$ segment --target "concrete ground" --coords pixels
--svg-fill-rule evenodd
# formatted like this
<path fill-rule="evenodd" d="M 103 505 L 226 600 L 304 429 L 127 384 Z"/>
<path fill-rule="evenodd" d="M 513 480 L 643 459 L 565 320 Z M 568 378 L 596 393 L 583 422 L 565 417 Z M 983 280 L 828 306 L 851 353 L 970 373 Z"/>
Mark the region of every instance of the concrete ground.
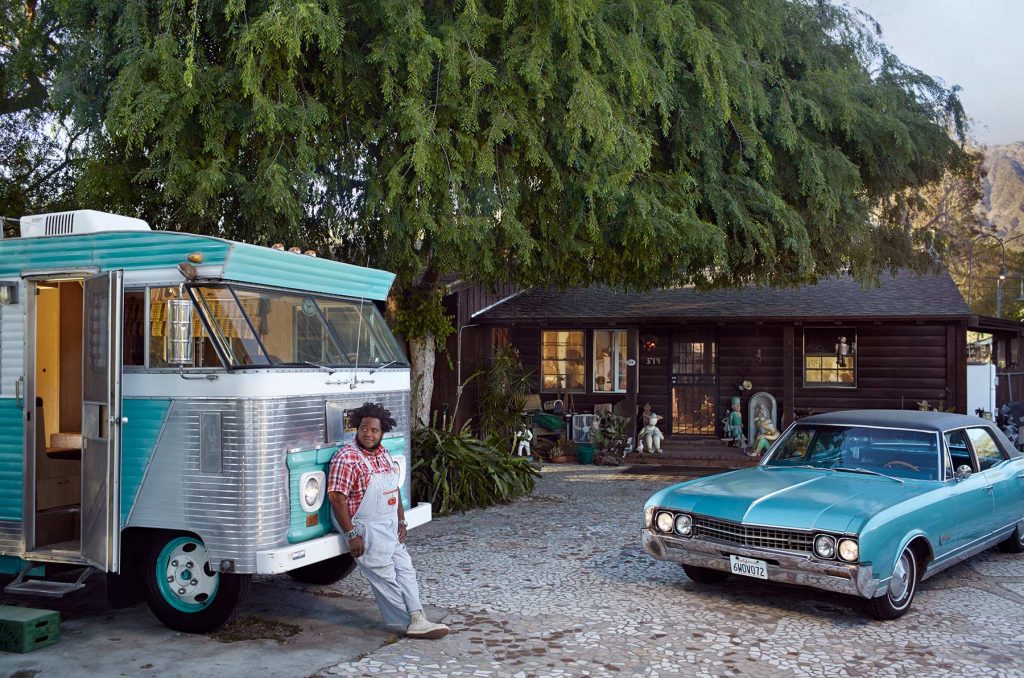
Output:
<path fill-rule="evenodd" d="M 25 655 L 0 654 L 0 677 L 86 675 L 275 676 L 378 675 L 456 677 L 729 675 L 784 676 L 1024 676 L 1024 558 L 989 551 L 922 584 L 910 614 L 887 624 L 869 619 L 857 601 L 838 595 L 733 578 L 724 586 L 702 586 L 690 581 L 677 565 L 653 560 L 639 548 L 642 506 L 648 496 L 674 478 L 570 465 L 546 467 L 534 495 L 511 505 L 439 519 L 412 532 L 410 546 L 429 613 L 452 626 L 452 635 L 435 642 L 399 638 L 381 626 L 367 583 L 358 573 L 331 587 L 304 586 L 286 577 L 259 578 L 240 612 L 241 624 L 229 628 L 225 640 L 174 633 L 161 626 L 143 605 L 119 612 L 106 609 L 100 582 L 64 601 L 0 598 L 0 602 L 61 609 L 63 637 L 57 645 Z"/>

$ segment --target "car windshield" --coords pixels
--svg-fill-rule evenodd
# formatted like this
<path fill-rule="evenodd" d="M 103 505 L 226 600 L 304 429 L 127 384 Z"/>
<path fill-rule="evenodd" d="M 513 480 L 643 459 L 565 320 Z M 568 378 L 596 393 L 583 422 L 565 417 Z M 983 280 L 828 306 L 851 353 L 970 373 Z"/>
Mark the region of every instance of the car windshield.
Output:
<path fill-rule="evenodd" d="M 193 288 L 193 292 L 221 344 L 230 364 L 236 367 L 265 366 L 380 367 L 387 365 L 407 365 L 407 360 L 373 302 L 333 299 L 299 293 L 228 286 L 204 286 Z"/>
<path fill-rule="evenodd" d="M 894 477 L 928 480 L 939 480 L 940 462 L 940 451 L 937 434 L 921 431 L 850 426 L 803 425 L 797 424 L 781 439 L 765 462 L 765 466 L 802 466 L 856 472 L 875 472 Z"/>

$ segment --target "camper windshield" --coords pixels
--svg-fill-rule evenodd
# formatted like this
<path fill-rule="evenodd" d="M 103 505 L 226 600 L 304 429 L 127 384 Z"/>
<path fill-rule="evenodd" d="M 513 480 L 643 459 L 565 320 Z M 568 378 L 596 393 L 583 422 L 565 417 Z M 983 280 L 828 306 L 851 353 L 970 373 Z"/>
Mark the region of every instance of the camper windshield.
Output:
<path fill-rule="evenodd" d="M 292 292 L 233 287 L 195 287 L 195 293 L 219 337 L 232 366 L 289 366 L 314 365 L 333 367 L 372 367 L 392 363 L 406 364 L 405 358 L 386 324 L 372 303 L 330 299 Z"/>

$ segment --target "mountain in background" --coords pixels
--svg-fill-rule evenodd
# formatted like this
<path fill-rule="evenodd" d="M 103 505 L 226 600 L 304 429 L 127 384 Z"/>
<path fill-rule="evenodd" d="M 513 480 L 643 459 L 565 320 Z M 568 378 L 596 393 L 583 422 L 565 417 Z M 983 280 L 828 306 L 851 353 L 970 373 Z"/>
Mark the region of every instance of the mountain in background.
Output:
<path fill-rule="evenodd" d="M 989 221 L 997 231 L 1005 230 L 1007 239 L 1020 236 L 1014 243 L 1018 249 L 1024 246 L 1024 142 L 1017 142 L 1012 144 L 989 147 L 986 152 L 985 165 L 987 169 L 987 176 L 984 182 L 985 201 L 984 210 Z"/>

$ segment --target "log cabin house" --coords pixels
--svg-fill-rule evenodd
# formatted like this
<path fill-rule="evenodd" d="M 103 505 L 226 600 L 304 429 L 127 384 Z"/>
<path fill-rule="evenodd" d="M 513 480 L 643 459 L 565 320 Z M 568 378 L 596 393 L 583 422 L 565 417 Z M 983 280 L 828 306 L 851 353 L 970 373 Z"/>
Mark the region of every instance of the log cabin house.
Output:
<path fill-rule="evenodd" d="M 780 427 L 808 413 L 855 408 L 916 408 L 921 400 L 943 410 L 966 411 L 966 332 L 974 319 L 948 272 L 922 275 L 901 272 L 882 275 L 879 286 L 865 288 L 848 275 L 797 288 L 748 288 L 707 291 L 684 287 L 637 293 L 596 286 L 569 290 L 543 289 L 485 291 L 478 287 L 459 288 L 445 299 L 457 323 L 448 347 L 452 363 L 439 359 L 435 374 L 434 409 L 454 407 L 457 385 L 502 342 L 515 346 L 542 399 L 561 399 L 572 412 L 591 413 L 597 405 L 613 404 L 618 411 L 637 413 L 646 403 L 663 418 L 658 425 L 670 440 L 721 436 L 723 418 L 733 396 L 741 396 L 745 420 L 749 395 L 766 391 L 776 399 Z M 471 389 L 466 389 L 457 418 L 476 415 Z"/>

